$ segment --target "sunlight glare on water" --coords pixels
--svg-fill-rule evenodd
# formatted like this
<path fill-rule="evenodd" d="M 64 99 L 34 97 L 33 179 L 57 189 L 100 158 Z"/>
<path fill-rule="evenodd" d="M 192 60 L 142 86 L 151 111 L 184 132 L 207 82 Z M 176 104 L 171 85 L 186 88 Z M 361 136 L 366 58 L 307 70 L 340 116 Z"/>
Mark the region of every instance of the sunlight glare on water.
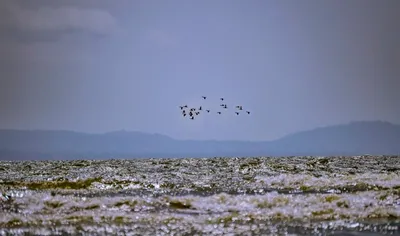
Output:
<path fill-rule="evenodd" d="M 400 158 L 388 156 L 359 156 L 351 157 L 219 158 L 197 159 L 150 159 L 87 161 L 0 162 L 0 185 L 1 192 L 12 197 L 11 201 L 1 200 L 0 205 L 0 234 L 25 235 L 50 235 L 58 232 L 67 235 L 116 235 L 120 234 L 133 235 L 235 235 L 239 234 L 270 235 L 316 235 L 320 234 L 341 235 L 374 235 L 399 233 L 400 205 Z"/>

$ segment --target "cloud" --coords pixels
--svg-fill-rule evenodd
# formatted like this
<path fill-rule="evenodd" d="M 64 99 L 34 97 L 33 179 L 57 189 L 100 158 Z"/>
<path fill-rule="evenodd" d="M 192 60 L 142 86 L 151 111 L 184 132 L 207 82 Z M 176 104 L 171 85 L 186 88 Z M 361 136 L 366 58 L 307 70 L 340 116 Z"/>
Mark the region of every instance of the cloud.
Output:
<path fill-rule="evenodd" d="M 9 2 L 9 4 L 1 4 L 6 6 L 0 12 L 1 16 L 0 21 L 1 36 L 8 38 L 11 37 L 22 40 L 43 41 L 49 40 L 53 41 L 66 34 L 77 33 L 84 33 L 97 36 L 106 36 L 115 32 L 118 28 L 116 19 L 107 11 L 100 9 L 88 9 L 69 6 L 51 7 L 42 6 L 35 9 L 31 9 L 23 8 L 15 4 Z"/>

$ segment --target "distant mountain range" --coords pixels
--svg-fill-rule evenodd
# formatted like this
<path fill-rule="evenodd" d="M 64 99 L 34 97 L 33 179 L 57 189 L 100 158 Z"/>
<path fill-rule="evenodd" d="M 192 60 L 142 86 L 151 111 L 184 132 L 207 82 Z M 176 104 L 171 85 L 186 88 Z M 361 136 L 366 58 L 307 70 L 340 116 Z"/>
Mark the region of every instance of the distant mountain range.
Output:
<path fill-rule="evenodd" d="M 312 155 L 328 156 L 333 155 L 360 155 L 364 154 L 379 155 L 400 155 L 400 125 L 379 121 L 363 121 L 361 122 L 352 122 L 348 124 L 317 128 L 312 130 L 295 133 L 274 141 L 262 141 L 258 142 L 246 141 L 211 141 L 177 140 L 164 135 L 135 132 L 118 131 L 101 134 L 91 134 L 67 131 L 21 130 L 0 130 L 0 160 L 78 159 L 95 159 L 157 157 L 202 157 L 225 156 L 279 156 Z"/>

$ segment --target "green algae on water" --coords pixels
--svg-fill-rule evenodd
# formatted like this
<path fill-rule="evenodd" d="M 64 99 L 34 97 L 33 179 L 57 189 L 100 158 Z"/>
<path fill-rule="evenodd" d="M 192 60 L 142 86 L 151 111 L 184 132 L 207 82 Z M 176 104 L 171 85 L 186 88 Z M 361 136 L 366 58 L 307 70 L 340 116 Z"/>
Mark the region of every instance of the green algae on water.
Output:
<path fill-rule="evenodd" d="M 63 206 L 64 204 L 63 202 L 53 201 L 55 202 L 49 201 L 45 201 L 44 204 L 49 207 L 52 208 L 58 208 Z"/>
<path fill-rule="evenodd" d="M 192 207 L 190 202 L 191 201 L 187 200 L 183 202 L 178 200 L 173 200 L 169 202 L 170 207 L 177 209 L 190 209 Z"/>
<path fill-rule="evenodd" d="M 88 179 L 73 181 L 66 181 L 68 180 L 60 181 L 51 181 L 29 182 L 11 182 L 5 183 L 10 186 L 21 187 L 26 186 L 27 188 L 28 189 L 33 190 L 37 190 L 58 189 L 74 189 L 72 190 L 86 189 L 90 187 L 94 182 L 99 182 L 103 179 L 99 178 L 88 178 Z"/>

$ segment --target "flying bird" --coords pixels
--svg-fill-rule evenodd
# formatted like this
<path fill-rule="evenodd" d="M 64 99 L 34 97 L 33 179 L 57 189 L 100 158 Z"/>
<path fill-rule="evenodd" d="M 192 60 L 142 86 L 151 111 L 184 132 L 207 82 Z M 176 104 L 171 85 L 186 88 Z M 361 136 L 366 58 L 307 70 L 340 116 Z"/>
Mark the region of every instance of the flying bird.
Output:
<path fill-rule="evenodd" d="M 182 114 L 185 118 L 187 115 L 190 119 L 194 120 L 195 116 L 199 115 L 203 110 L 207 112 L 208 113 L 210 113 L 211 110 L 207 109 L 204 109 L 203 106 L 199 106 L 198 108 L 188 108 L 188 105 L 180 105 L 179 107 L 181 110 Z M 240 115 L 241 112 L 239 111 L 246 111 L 246 112 L 249 116 L 251 113 L 250 111 L 244 110 L 242 105 L 238 105 L 234 106 L 231 107 L 235 107 L 237 109 L 235 112 L 236 115 Z M 223 103 L 219 106 L 225 109 L 229 108 L 228 107 L 227 104 Z M 201 96 L 203 100 L 206 100 L 207 97 L 205 96 Z M 221 115 L 222 113 L 222 111 L 217 111 L 217 114 Z M 219 99 L 222 101 L 226 100 L 222 97 Z"/>

